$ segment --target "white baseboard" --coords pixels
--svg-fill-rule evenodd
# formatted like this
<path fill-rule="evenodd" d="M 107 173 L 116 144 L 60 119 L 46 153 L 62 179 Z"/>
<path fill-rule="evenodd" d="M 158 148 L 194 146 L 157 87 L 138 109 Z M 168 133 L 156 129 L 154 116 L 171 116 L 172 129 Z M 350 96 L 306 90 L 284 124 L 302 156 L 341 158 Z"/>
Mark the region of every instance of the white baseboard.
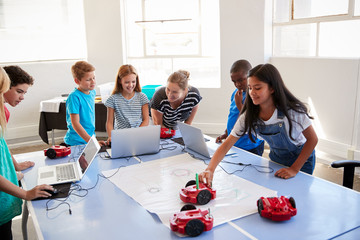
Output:
<path fill-rule="evenodd" d="M 335 155 L 333 156 L 339 157 L 343 159 L 348 159 L 349 157 L 349 151 L 351 150 L 351 146 L 349 145 L 338 142 L 336 142 L 324 139 L 319 139 L 316 149 L 330 155 Z"/>
<path fill-rule="evenodd" d="M 9 140 L 14 139 L 18 139 L 28 137 L 38 136 L 39 126 L 37 125 L 27 125 L 29 126 L 24 126 L 12 128 L 7 128 L 6 131 L 5 135 L 5 139 Z"/>

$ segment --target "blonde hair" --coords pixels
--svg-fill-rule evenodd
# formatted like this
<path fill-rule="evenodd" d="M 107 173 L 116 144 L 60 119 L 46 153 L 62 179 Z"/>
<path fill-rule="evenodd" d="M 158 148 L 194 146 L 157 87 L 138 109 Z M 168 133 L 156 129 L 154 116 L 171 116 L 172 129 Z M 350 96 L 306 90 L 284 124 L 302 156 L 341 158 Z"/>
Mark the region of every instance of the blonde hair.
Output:
<path fill-rule="evenodd" d="M 190 73 L 188 71 L 184 70 L 178 70 L 170 75 L 167 81 L 173 83 L 177 83 L 182 90 L 186 90 L 184 89 L 188 88 L 188 84 Z"/>
<path fill-rule="evenodd" d="M 74 79 L 76 79 L 81 80 L 84 76 L 86 73 L 95 71 L 95 67 L 89 63 L 85 61 L 78 61 L 71 67 L 71 71 Z"/>
<path fill-rule="evenodd" d="M 6 120 L 4 108 L 4 99 L 3 94 L 9 90 L 10 84 L 10 80 L 4 69 L 1 66 L 0 68 L 0 121 L 1 131 L 1 135 L 2 137 L 4 133 L 6 128 Z"/>
<path fill-rule="evenodd" d="M 112 90 L 112 94 L 114 94 L 122 92 L 123 90 L 121 82 L 122 78 L 123 78 L 131 74 L 134 74 L 136 77 L 136 85 L 134 91 L 139 92 L 141 92 L 141 87 L 139 81 L 139 77 L 136 70 L 132 65 L 128 64 L 127 65 L 123 65 L 119 68 L 115 82 L 115 86 L 113 92 Z"/>

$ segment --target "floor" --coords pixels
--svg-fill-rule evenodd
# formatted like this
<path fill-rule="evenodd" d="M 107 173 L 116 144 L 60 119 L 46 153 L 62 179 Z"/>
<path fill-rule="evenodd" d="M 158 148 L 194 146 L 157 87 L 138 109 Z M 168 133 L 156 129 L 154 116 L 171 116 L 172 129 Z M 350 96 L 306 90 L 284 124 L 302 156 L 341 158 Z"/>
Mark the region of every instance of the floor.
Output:
<path fill-rule="evenodd" d="M 320 178 L 333 182 L 337 184 L 342 184 L 342 169 L 334 169 L 328 164 L 329 160 L 337 160 L 330 157 L 325 154 L 317 154 L 317 161 L 314 173 L 313 175 Z M 35 141 L 27 146 L 23 146 L 18 144 L 13 144 L 9 141 L 9 147 L 12 154 L 18 154 L 35 151 L 40 151 L 49 147 L 49 145 Z M 21 216 L 14 218 L 12 227 L 13 231 L 13 236 L 14 240 L 18 240 L 23 239 L 21 229 Z M 37 238 L 31 217 L 30 215 L 28 223 L 28 240 L 36 240 Z M 356 174 L 354 181 L 354 185 L 353 189 L 360 192 L 360 175 Z M 266 146 L 263 157 L 268 158 L 269 150 Z M 61 142 L 61 138 L 56 139 L 56 144 L 59 144 Z"/>

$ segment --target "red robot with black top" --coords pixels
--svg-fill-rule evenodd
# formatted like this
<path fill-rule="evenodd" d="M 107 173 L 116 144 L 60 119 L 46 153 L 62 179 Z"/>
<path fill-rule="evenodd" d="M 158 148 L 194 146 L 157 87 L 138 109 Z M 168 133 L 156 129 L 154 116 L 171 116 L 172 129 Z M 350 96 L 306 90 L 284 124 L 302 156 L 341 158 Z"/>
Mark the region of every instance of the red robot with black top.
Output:
<path fill-rule="evenodd" d="M 257 202 L 258 210 L 259 214 L 263 217 L 268 218 L 274 221 L 281 221 L 288 220 L 293 216 L 297 215 L 297 211 L 295 201 L 293 197 L 287 198 L 283 196 L 279 197 L 268 197 L 270 198 L 261 197 Z"/>

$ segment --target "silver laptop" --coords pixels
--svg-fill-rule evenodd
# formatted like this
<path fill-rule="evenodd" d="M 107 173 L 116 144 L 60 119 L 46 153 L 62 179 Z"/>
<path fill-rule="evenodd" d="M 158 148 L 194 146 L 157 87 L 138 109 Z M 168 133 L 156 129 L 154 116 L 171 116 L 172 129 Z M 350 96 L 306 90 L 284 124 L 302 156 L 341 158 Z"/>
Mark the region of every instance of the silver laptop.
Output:
<path fill-rule="evenodd" d="M 89 141 L 86 145 L 84 149 L 79 153 L 78 159 L 74 162 L 41 167 L 38 170 L 38 184 L 57 184 L 71 182 L 75 182 L 80 181 L 86 172 L 93 161 L 97 154 L 100 149 L 100 146 L 94 135 L 92 136 Z"/>
<path fill-rule="evenodd" d="M 111 131 L 111 149 L 106 149 L 111 158 L 117 158 L 134 156 L 157 153 L 159 151 L 160 143 L 160 125 L 152 125 L 150 126 L 134 128 L 119 129 Z"/>
<path fill-rule="evenodd" d="M 220 144 L 213 142 L 215 141 L 211 141 L 205 142 L 205 140 L 202 131 L 198 128 L 189 125 L 185 123 L 179 122 L 177 124 L 180 130 L 184 143 L 185 147 L 208 158 L 211 158 L 217 149 L 220 145 Z M 237 153 L 232 150 L 230 150 L 226 155 L 228 156 Z"/>

